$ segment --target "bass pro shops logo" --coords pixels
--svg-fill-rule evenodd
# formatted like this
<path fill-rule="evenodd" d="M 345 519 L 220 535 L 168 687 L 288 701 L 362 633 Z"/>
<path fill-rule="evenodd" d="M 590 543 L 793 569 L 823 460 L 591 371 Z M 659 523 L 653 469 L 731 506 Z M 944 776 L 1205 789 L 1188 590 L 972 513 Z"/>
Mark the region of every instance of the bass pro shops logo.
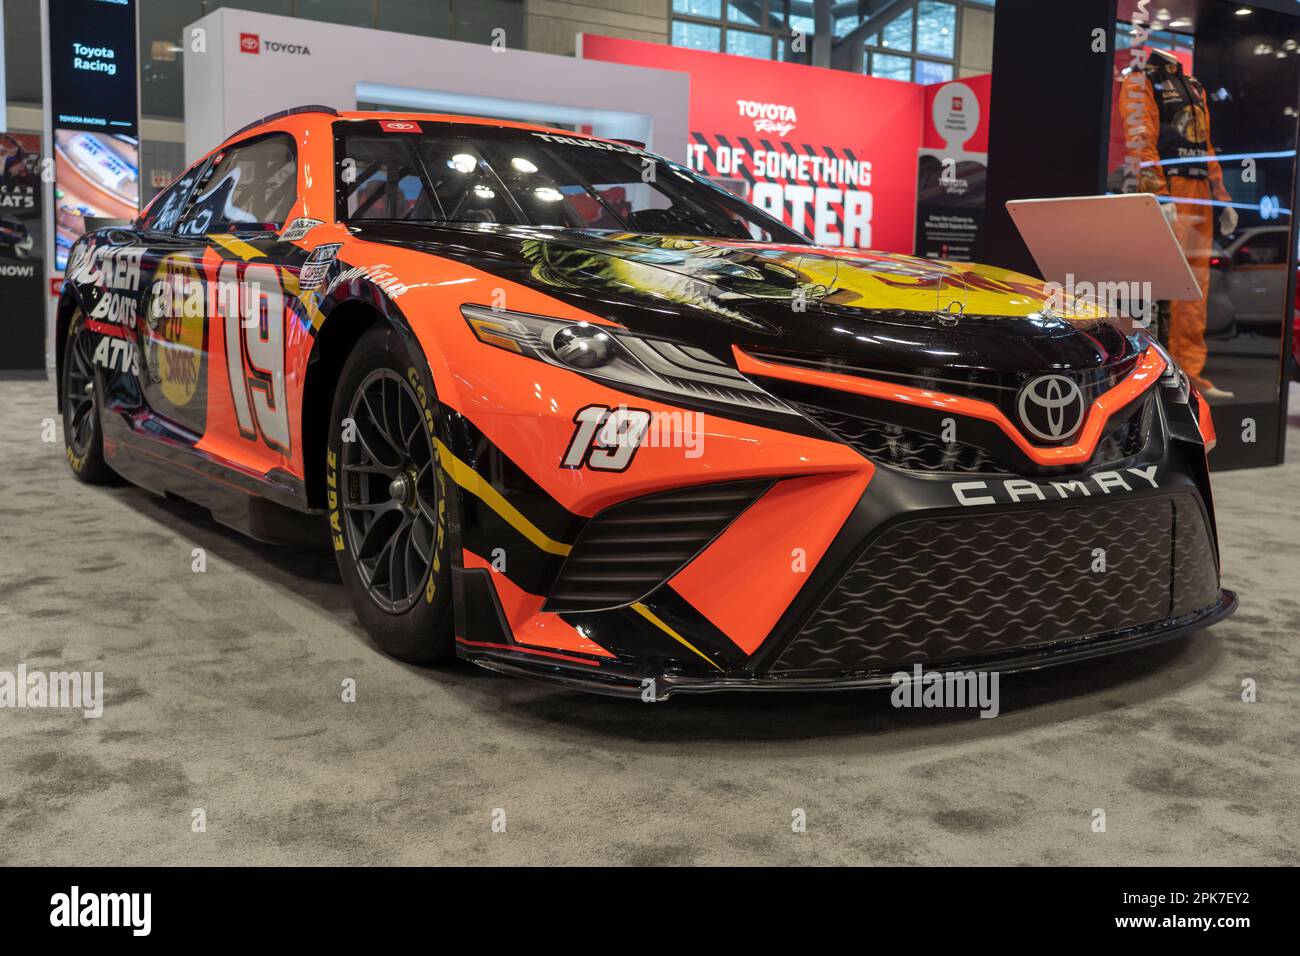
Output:
<path fill-rule="evenodd" d="M 239 39 L 239 48 L 242 53 L 259 54 L 264 50 L 269 53 L 282 53 L 306 56 L 311 55 L 309 47 L 299 44 L 292 44 L 269 40 L 261 41 L 259 34 L 241 33 Z"/>
<path fill-rule="evenodd" d="M 1040 376 L 1031 380 L 1022 388 L 1017 400 L 1017 409 L 1021 423 L 1030 434 L 1043 441 L 1053 442 L 1068 439 L 1078 431 L 1085 419 L 1086 403 L 1082 392 L 1076 382 L 1066 376 L 1053 374 Z"/>
<path fill-rule="evenodd" d="M 755 133 L 774 133 L 783 138 L 796 127 L 797 120 L 796 110 L 792 107 L 785 105 L 744 100 L 737 99 L 738 115 L 752 120 Z"/>

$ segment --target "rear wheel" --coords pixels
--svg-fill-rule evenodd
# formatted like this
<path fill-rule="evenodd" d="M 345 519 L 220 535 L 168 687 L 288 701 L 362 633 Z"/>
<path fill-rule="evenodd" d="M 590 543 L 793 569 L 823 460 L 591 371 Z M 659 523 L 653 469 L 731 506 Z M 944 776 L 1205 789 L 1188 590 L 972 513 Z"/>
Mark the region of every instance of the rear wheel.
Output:
<path fill-rule="evenodd" d="M 63 359 L 62 412 L 66 456 L 74 475 L 81 481 L 96 485 L 113 484 L 119 480 L 104 458 L 94 357 L 98 337 L 84 328 L 79 312 L 71 318 Z"/>
<path fill-rule="evenodd" d="M 338 566 L 357 616 L 378 647 L 395 657 L 418 664 L 446 660 L 455 656 L 446 517 L 447 481 L 436 454 L 434 389 L 422 356 L 417 361 L 393 328 L 384 325 L 364 334 L 343 367 L 333 403 L 326 466 L 331 529 Z"/>

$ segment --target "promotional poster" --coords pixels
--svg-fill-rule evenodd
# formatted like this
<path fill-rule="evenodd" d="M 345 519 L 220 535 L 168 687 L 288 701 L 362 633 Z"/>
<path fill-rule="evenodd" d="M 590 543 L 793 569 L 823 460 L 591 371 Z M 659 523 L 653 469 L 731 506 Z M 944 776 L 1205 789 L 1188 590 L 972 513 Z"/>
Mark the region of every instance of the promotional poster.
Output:
<path fill-rule="evenodd" d="M 926 88 L 925 146 L 918 151 L 918 168 L 915 254 L 924 258 L 972 261 L 977 257 L 979 231 L 984 218 L 990 76 L 986 75 Z"/>
<path fill-rule="evenodd" d="M 39 370 L 44 368 L 44 331 L 42 321 L 44 303 L 43 270 L 43 240 L 40 177 L 40 135 L 36 133 L 0 133 L 0 299 L 6 306 L 6 348 L 0 351 L 0 371 Z"/>
<path fill-rule="evenodd" d="M 925 87 L 917 84 L 607 37 L 583 35 L 582 57 L 685 72 L 691 75 L 690 166 L 822 244 L 912 253 L 916 154 L 921 143 Z"/>

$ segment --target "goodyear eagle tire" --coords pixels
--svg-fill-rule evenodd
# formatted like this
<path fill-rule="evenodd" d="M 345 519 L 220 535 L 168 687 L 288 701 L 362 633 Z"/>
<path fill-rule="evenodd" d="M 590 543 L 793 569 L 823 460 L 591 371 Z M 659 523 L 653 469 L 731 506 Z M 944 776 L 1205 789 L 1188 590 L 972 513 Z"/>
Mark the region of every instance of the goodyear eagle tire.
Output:
<path fill-rule="evenodd" d="M 334 396 L 326 458 L 327 501 L 332 540 L 341 575 L 358 618 L 378 647 L 395 658 L 414 663 L 433 663 L 455 657 L 447 519 L 448 481 L 438 458 L 436 399 L 424 357 L 414 356 L 395 330 L 383 325 L 365 333 L 345 362 Z"/>
<path fill-rule="evenodd" d="M 94 357 L 98 337 L 84 328 L 82 316 L 78 310 L 71 318 L 63 358 L 61 391 L 62 397 L 61 408 L 66 457 L 74 474 L 80 481 L 96 485 L 120 484 L 120 479 L 105 461 L 98 395 L 99 384 Z"/>

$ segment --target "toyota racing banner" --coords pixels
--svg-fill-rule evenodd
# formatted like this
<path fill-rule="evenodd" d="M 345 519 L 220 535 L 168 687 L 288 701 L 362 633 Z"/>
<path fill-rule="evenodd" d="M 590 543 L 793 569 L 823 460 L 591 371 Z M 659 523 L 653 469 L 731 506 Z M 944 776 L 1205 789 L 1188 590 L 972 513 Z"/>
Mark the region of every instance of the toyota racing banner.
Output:
<path fill-rule="evenodd" d="M 916 205 L 916 162 L 921 144 L 925 86 L 838 71 L 585 34 L 579 47 L 584 58 L 685 72 L 691 76 L 689 166 L 740 195 L 822 244 L 911 253 Z"/>

